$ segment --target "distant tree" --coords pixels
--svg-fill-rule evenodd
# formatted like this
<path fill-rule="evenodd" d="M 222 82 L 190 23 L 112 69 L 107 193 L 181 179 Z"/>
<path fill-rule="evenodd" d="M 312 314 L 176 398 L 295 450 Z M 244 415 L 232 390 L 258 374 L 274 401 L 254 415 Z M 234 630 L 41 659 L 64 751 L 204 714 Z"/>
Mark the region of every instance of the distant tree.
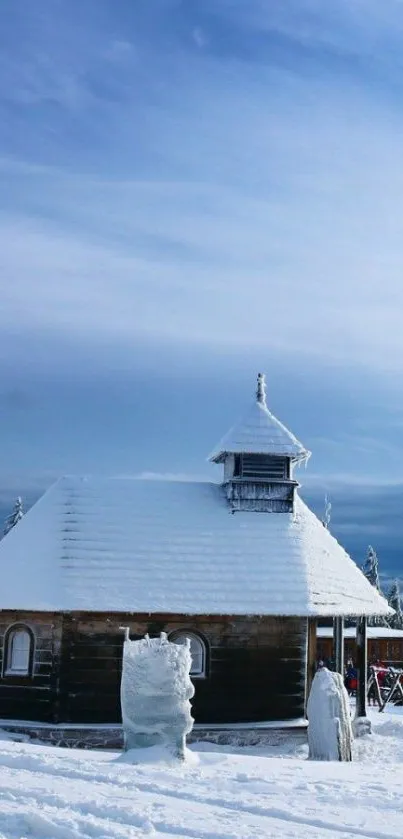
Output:
<path fill-rule="evenodd" d="M 329 497 L 326 493 L 324 500 L 324 513 L 323 517 L 322 522 L 325 528 L 328 529 L 330 525 L 331 517 L 331 513 L 332 505 L 330 501 Z"/>
<path fill-rule="evenodd" d="M 396 579 L 393 584 L 388 595 L 388 604 L 395 610 L 395 614 L 388 618 L 388 622 L 391 627 L 395 629 L 403 629 L 403 613 L 401 599 L 400 588 L 398 579 Z"/>
<path fill-rule="evenodd" d="M 381 595 L 382 592 L 379 575 L 379 562 L 377 554 L 373 547 L 369 544 L 367 552 L 366 558 L 362 567 L 362 571 L 368 580 L 377 590 Z M 379 616 L 373 616 L 368 619 L 368 626 L 388 626 L 387 620 L 383 617 Z"/>
<path fill-rule="evenodd" d="M 12 511 L 5 521 L 4 531 L 3 532 L 4 536 L 8 534 L 11 529 L 20 521 L 24 514 L 22 501 L 21 497 L 17 497 Z"/>
<path fill-rule="evenodd" d="M 362 571 L 370 583 L 381 593 L 380 581 L 379 576 L 379 563 L 376 551 L 374 549 L 370 544 L 367 550 L 366 558 L 362 567 Z"/>

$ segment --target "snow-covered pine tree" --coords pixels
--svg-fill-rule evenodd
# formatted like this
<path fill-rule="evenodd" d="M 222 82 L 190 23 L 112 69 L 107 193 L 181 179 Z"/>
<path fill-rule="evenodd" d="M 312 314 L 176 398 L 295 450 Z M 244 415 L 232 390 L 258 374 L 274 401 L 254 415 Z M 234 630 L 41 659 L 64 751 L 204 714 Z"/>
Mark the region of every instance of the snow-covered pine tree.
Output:
<path fill-rule="evenodd" d="M 330 501 L 329 497 L 326 493 L 325 495 L 324 502 L 324 513 L 323 517 L 322 522 L 325 528 L 328 529 L 330 525 L 331 517 L 331 513 L 332 505 Z"/>
<path fill-rule="evenodd" d="M 22 499 L 18 496 L 16 500 L 12 511 L 10 515 L 6 518 L 5 523 L 3 534 L 4 536 L 8 534 L 11 529 L 20 521 L 24 514 L 23 507 Z"/>
<path fill-rule="evenodd" d="M 379 573 L 379 563 L 378 558 L 376 552 L 373 547 L 369 544 L 367 551 L 366 559 L 362 567 L 362 571 L 370 583 L 380 592 L 381 590 L 380 586 Z"/>
<path fill-rule="evenodd" d="M 388 604 L 395 610 L 395 614 L 388 618 L 388 622 L 391 627 L 395 629 L 403 629 L 403 613 L 401 599 L 400 588 L 398 579 L 395 579 L 388 596 Z"/>
<path fill-rule="evenodd" d="M 367 551 L 366 558 L 362 567 L 362 571 L 370 583 L 382 594 L 379 575 L 379 562 L 377 554 L 374 548 L 369 544 Z M 383 617 L 377 616 L 368 618 L 368 626 L 388 626 L 387 620 Z"/>

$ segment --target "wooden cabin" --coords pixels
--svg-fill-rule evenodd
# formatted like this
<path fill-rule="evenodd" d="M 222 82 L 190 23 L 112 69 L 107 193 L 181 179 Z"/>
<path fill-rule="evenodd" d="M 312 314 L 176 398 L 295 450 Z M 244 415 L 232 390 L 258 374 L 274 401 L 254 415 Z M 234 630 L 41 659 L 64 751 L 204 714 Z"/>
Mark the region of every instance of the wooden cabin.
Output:
<path fill-rule="evenodd" d="M 120 685 L 123 627 L 129 626 L 132 639 L 164 632 L 177 644 L 190 637 L 195 695 L 192 710 L 197 724 L 291 723 L 304 717 L 308 686 L 316 653 L 315 625 L 318 617 L 388 614 L 390 608 L 324 526 L 300 499 L 294 469 L 310 456 L 307 450 L 267 408 L 264 377 L 259 375 L 257 393 L 245 417 L 230 430 L 209 457 L 222 470 L 219 483 L 166 480 L 63 478 L 50 488 L 0 544 L 1 587 L 0 594 L 0 720 L 28 720 L 55 723 L 116 723 L 120 721 Z"/>
<path fill-rule="evenodd" d="M 390 628 L 386 626 L 367 627 L 367 657 L 369 663 L 379 660 L 386 664 L 398 667 L 403 667 L 403 630 Z M 333 630 L 332 626 L 317 626 L 317 659 L 326 662 L 332 662 L 334 657 Z M 344 632 L 344 660 L 346 661 L 350 658 L 355 662 L 357 658 L 356 639 L 356 627 L 345 627 Z"/>

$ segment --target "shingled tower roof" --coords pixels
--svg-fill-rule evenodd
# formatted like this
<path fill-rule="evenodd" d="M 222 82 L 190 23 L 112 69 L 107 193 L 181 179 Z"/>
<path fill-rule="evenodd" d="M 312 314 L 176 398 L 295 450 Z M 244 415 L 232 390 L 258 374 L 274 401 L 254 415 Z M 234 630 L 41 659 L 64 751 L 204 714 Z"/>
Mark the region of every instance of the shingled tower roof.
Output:
<path fill-rule="evenodd" d="M 296 463 L 307 460 L 311 454 L 303 445 L 269 410 L 266 403 L 266 387 L 264 374 L 258 373 L 256 397 L 245 416 L 240 419 L 225 435 L 209 456 L 209 460 L 220 463 L 228 453 L 267 454 L 288 456 Z"/>

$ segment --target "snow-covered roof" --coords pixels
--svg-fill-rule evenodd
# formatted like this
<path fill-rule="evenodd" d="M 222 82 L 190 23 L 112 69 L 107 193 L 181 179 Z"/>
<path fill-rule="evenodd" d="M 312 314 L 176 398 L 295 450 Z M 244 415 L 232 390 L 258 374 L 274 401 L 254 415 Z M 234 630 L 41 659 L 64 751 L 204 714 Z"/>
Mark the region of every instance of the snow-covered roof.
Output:
<path fill-rule="evenodd" d="M 85 479 L 61 478 L 31 509 L 17 525 L 0 543 L 0 564 L 1 570 L 0 609 L 13 609 L 155 613 L 275 615 L 315 616 L 390 613 L 388 606 L 329 532 L 297 496 L 294 513 L 231 512 L 222 487 L 213 483 L 132 479 Z"/>
<path fill-rule="evenodd" d="M 367 626 L 367 639 L 403 639 L 403 630 L 395 629 L 388 627 L 371 627 Z M 317 627 L 317 638 L 333 638 L 333 627 Z M 347 638 L 356 638 L 356 627 L 346 627 L 344 630 L 344 636 Z"/>
<path fill-rule="evenodd" d="M 245 416 L 240 419 L 225 435 L 209 456 L 209 460 L 219 462 L 226 453 L 239 453 L 262 454 L 285 455 L 298 462 L 308 459 L 310 453 L 284 425 L 269 411 L 266 402 L 266 394 L 265 379 L 263 374 L 259 374 L 256 397 Z"/>

